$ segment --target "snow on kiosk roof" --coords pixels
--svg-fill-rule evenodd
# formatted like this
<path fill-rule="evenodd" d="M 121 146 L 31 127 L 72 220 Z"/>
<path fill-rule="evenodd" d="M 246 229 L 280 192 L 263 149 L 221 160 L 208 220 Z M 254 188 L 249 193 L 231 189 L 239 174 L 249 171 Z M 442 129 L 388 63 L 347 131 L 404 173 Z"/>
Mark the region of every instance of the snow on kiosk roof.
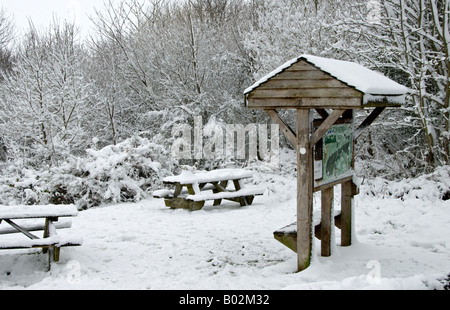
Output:
<path fill-rule="evenodd" d="M 245 90 L 246 105 L 250 108 L 260 108 L 264 109 L 283 108 L 352 108 L 401 106 L 404 102 L 409 89 L 376 72 L 368 69 L 356 63 L 307 55 L 301 55 L 300 57 L 290 60 L 258 81 L 253 85 Z"/>

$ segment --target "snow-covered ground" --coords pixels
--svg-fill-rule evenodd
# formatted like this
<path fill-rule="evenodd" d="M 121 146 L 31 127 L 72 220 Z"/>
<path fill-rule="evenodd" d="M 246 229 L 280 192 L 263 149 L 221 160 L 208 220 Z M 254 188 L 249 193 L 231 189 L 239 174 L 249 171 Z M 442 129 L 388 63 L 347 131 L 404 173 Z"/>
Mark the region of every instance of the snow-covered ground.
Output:
<path fill-rule="evenodd" d="M 80 247 L 62 248 L 60 262 L 47 269 L 47 256 L 36 250 L 0 250 L 0 289 L 199 289 L 203 290 L 218 289 L 256 289 L 442 289 L 447 285 L 450 272 L 450 202 L 426 194 L 432 192 L 432 182 L 422 180 L 422 188 L 400 197 L 393 195 L 366 195 L 376 188 L 380 188 L 380 184 L 364 182 L 355 202 L 355 228 L 357 239 L 351 247 L 339 247 L 339 229 L 335 229 L 336 241 L 332 256 L 325 258 L 315 254 L 311 267 L 297 274 L 296 254 L 273 238 L 273 231 L 295 221 L 296 213 L 296 178 L 258 173 L 256 179 L 269 188 L 265 195 L 256 197 L 252 206 L 242 207 L 230 201 L 216 207 L 210 203 L 203 210 L 194 212 L 165 208 L 163 200 L 150 198 L 137 203 L 124 203 L 92 208 L 81 212 L 73 221 L 71 232 L 83 237 L 85 243 Z M 411 182 L 406 180 L 389 185 L 398 189 L 410 186 Z M 339 209 L 339 188 L 337 186 L 335 207 Z M 320 252 L 320 241 L 315 239 L 316 254 Z M 320 206 L 318 195 L 315 199 L 315 207 Z"/>

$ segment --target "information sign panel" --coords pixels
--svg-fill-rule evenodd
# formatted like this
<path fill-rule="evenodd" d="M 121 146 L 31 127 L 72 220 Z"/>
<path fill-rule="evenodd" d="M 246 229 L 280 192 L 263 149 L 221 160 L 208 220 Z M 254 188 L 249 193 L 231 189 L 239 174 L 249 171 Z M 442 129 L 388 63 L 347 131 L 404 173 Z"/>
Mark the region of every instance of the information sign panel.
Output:
<path fill-rule="evenodd" d="M 323 176 L 322 181 L 325 183 L 331 182 L 348 176 L 352 171 L 353 143 L 352 124 L 333 125 L 323 138 Z"/>

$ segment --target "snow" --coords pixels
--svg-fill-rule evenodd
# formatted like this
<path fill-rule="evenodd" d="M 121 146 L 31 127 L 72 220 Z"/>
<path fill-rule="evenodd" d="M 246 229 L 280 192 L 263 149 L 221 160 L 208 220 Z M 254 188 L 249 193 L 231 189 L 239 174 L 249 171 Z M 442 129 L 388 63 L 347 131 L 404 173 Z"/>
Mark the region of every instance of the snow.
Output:
<path fill-rule="evenodd" d="M 0 205 L 0 219 L 30 218 L 36 218 L 52 216 L 56 217 L 69 216 L 77 216 L 78 212 L 77 208 L 73 205 L 58 205 L 36 206 L 4 206 Z"/>
<path fill-rule="evenodd" d="M 186 198 L 193 201 L 200 201 L 218 199 L 222 199 L 238 197 L 244 196 L 259 195 L 264 193 L 265 189 L 264 187 L 245 187 L 245 188 L 235 191 L 215 193 L 209 192 L 202 192 L 199 194 L 192 195 L 188 195 Z"/>
<path fill-rule="evenodd" d="M 408 92 L 408 88 L 395 82 L 379 73 L 368 69 L 363 66 L 353 62 L 331 59 L 309 55 L 304 55 L 299 58 L 304 59 L 318 67 L 322 70 L 326 72 L 349 85 L 366 94 L 377 95 L 404 95 Z"/>
<path fill-rule="evenodd" d="M 189 184 L 200 183 L 207 183 L 213 181 L 233 180 L 240 179 L 249 178 L 254 174 L 250 171 L 241 169 L 219 169 L 207 172 L 198 172 L 194 173 L 190 171 L 183 171 L 180 175 L 167 177 L 163 179 L 164 182 L 173 183 Z"/>
<path fill-rule="evenodd" d="M 235 202 L 223 202 L 221 206 L 213 206 L 211 201 L 200 211 L 175 210 L 165 207 L 162 199 L 149 198 L 135 203 L 110 204 L 82 211 L 74 218 L 72 228 L 58 230 L 58 235 L 71 234 L 83 239 L 83 246 L 62 248 L 60 263 L 53 264 L 49 272 L 46 267 L 48 257 L 37 250 L 0 250 L 0 289 L 218 289 L 222 290 L 273 289 L 441 289 L 447 284 L 450 271 L 450 237 L 448 231 L 450 200 L 441 200 L 442 193 L 449 190 L 449 168 L 438 170 L 438 175 L 398 181 L 364 180 L 361 185 L 361 194 L 355 198 L 355 243 L 349 247 L 339 247 L 340 230 L 335 228 L 336 243 L 331 257 L 320 257 L 320 241 L 315 238 L 315 252 L 311 267 L 297 274 L 296 254 L 274 239 L 273 232 L 296 221 L 296 178 L 290 174 L 277 171 L 254 171 L 252 183 L 268 188 L 263 196 L 257 196 L 251 206 L 241 207 Z M 314 199 L 316 217 L 320 212 L 320 194 L 315 194 Z M 340 189 L 336 187 L 335 211 L 340 209 Z"/>
<path fill-rule="evenodd" d="M 370 70 L 359 64 L 352 62 L 314 56 L 304 54 L 287 62 L 262 78 L 243 92 L 247 94 L 262 84 L 266 82 L 271 78 L 281 73 L 288 68 L 301 60 L 305 60 L 327 73 L 350 86 L 351 86 L 365 94 L 364 103 L 371 101 L 382 101 L 387 95 L 389 101 L 393 100 L 393 103 L 403 103 L 405 100 L 405 96 L 409 91 L 408 87 L 403 86 L 375 71 Z"/>
<path fill-rule="evenodd" d="M 79 237 L 67 236 L 64 237 L 57 235 L 49 237 L 42 239 L 32 239 L 12 240 L 0 241 L 0 249 L 4 249 L 13 247 L 16 248 L 30 248 L 34 246 L 56 245 L 62 247 L 69 245 L 78 244 L 78 245 L 83 243 L 83 239 Z"/>
<path fill-rule="evenodd" d="M 251 86 L 244 90 L 244 94 L 246 94 L 250 92 L 273 77 L 283 72 L 283 71 L 291 66 L 300 60 L 301 57 L 298 57 L 291 60 L 285 63 L 271 72 L 264 76 Z"/>
<path fill-rule="evenodd" d="M 253 172 L 245 169 L 220 169 L 206 172 L 204 171 L 196 172 L 188 171 L 184 171 L 179 175 L 167 177 L 163 179 L 164 182 L 169 183 L 192 184 L 194 189 L 195 195 L 185 195 L 185 198 L 193 201 L 197 201 L 232 198 L 240 196 L 259 195 L 264 193 L 265 189 L 264 187 L 260 186 L 245 187 L 242 182 L 243 179 L 252 177 Z M 212 191 L 200 191 L 199 184 L 203 183 L 218 182 L 225 180 L 229 181 L 232 180 L 238 180 L 242 188 L 238 191 L 235 190 L 233 183 L 229 184 L 228 192 L 213 193 Z M 162 189 L 153 192 L 153 197 L 164 197 L 173 195 L 173 190 Z"/>

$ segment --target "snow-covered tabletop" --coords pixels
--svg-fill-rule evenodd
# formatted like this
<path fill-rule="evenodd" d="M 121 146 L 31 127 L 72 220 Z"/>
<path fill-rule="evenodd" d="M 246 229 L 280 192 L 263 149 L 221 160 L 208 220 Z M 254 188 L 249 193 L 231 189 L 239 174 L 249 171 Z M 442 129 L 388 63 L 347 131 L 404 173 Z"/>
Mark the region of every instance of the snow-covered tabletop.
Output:
<path fill-rule="evenodd" d="M 238 180 L 248 178 L 253 176 L 252 172 L 247 170 L 239 169 L 219 169 L 214 171 L 194 173 L 190 171 L 183 171 L 180 175 L 167 177 L 163 179 L 163 183 L 172 183 L 187 184 L 202 183 L 217 182 L 228 180 Z"/>
<path fill-rule="evenodd" d="M 0 220 L 7 219 L 15 219 L 34 218 L 57 217 L 73 217 L 78 215 L 78 211 L 74 205 L 58 205 L 26 206 L 22 205 L 12 206 L 4 206 L 0 205 Z"/>

